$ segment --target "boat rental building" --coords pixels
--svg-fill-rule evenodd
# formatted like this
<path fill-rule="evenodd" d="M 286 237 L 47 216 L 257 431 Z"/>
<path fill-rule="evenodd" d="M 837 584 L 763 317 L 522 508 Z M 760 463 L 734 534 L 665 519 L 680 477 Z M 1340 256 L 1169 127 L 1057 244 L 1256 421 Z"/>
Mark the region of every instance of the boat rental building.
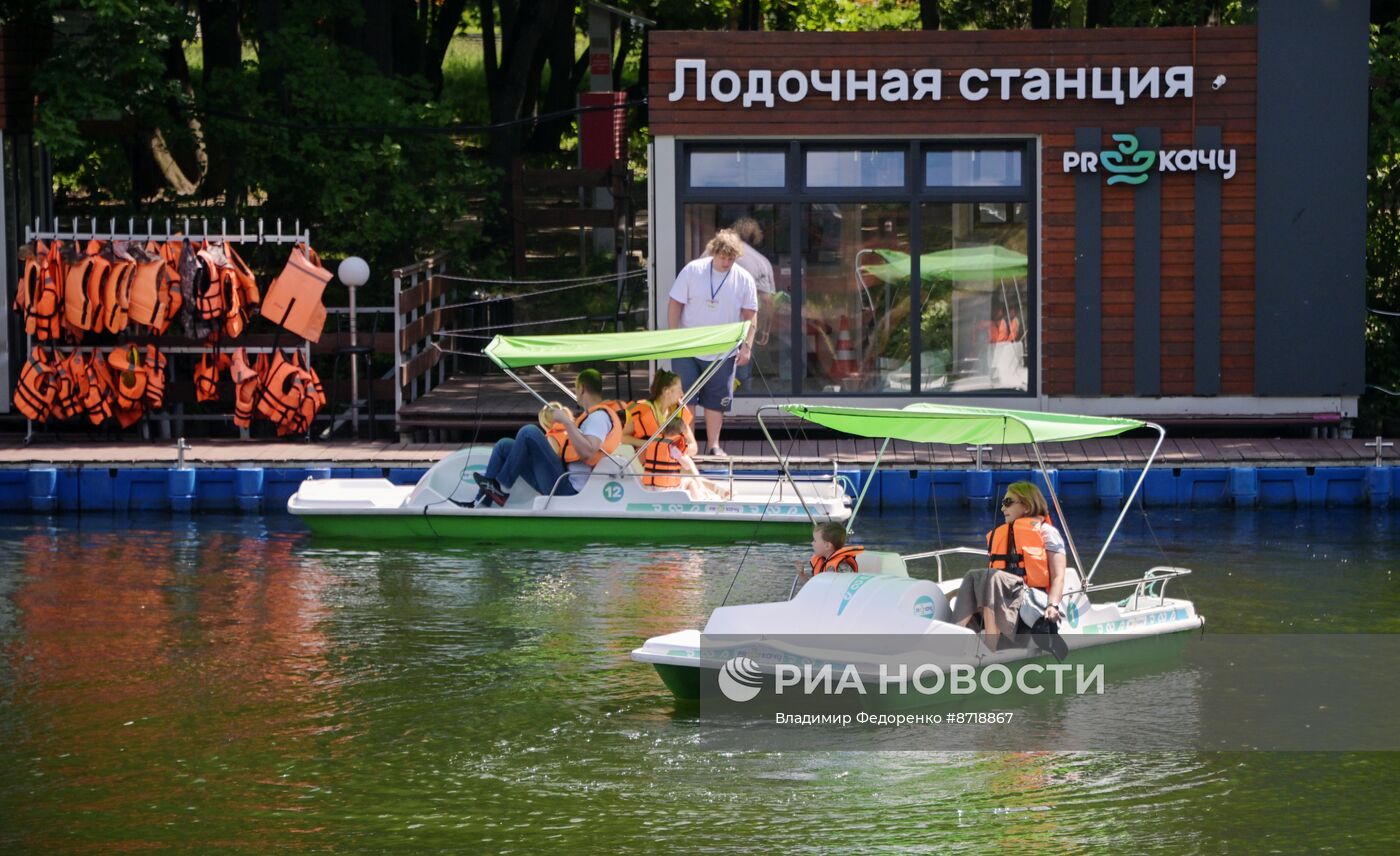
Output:
<path fill-rule="evenodd" d="M 762 306 L 754 375 L 739 391 L 739 413 L 778 397 L 885 405 L 920 400 L 1187 420 L 1345 425 L 1364 387 L 1365 231 L 1368 24 L 1366 3 L 1261 3 L 1256 25 L 1194 28 L 854 33 L 652 32 L 649 45 L 650 187 L 653 326 L 665 327 L 667 294 L 678 269 L 698 255 L 716 230 L 751 217 L 748 241 L 773 267 L 774 295 Z"/>

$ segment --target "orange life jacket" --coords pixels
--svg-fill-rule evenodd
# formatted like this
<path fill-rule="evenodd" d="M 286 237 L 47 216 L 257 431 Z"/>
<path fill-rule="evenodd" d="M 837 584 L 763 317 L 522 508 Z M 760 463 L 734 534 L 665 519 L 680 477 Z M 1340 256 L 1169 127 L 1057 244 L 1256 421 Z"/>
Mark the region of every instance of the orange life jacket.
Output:
<path fill-rule="evenodd" d="M 155 346 L 147 344 L 146 349 L 145 366 L 147 374 L 147 385 L 144 400 L 146 408 L 152 410 L 158 410 L 163 407 L 166 384 L 166 373 L 167 359 L 165 355 L 159 352 Z"/>
<path fill-rule="evenodd" d="M 630 419 L 630 427 L 631 435 L 635 438 L 645 440 L 657 433 L 659 426 L 655 408 L 650 400 L 642 399 L 629 406 L 627 410 L 627 415 Z M 686 425 L 691 425 L 693 421 L 693 414 L 688 406 L 682 408 L 680 416 Z M 668 416 L 669 412 L 661 415 Z"/>
<path fill-rule="evenodd" d="M 261 354 L 253 365 L 248 364 L 246 352 L 241 347 L 233 355 L 230 366 L 230 372 L 235 388 L 234 425 L 243 428 L 250 427 L 262 375 L 266 367 L 265 357 Z"/>
<path fill-rule="evenodd" d="M 994 343 L 1006 343 L 1018 341 L 1020 337 L 1020 327 L 1019 320 L 1013 317 L 1009 320 L 1005 318 L 994 323 L 990 335 L 990 341 Z"/>
<path fill-rule="evenodd" d="M 59 361 L 55 370 L 56 388 L 52 412 L 57 418 L 66 420 L 75 417 L 84 412 L 88 388 L 87 369 L 83 355 L 75 350 L 67 359 Z"/>
<path fill-rule="evenodd" d="M 115 414 L 116 399 L 114 389 L 115 385 L 107 361 L 100 352 L 95 349 L 85 363 L 88 382 L 84 405 L 92 425 L 100 425 Z"/>
<path fill-rule="evenodd" d="M 118 412 L 119 420 L 122 411 L 139 410 L 146 394 L 150 376 L 142 356 L 137 346 L 133 345 L 115 347 L 108 357 L 108 362 L 114 371 L 113 378 L 113 391 L 115 395 L 115 408 Z M 123 427 L 129 427 L 129 423 L 124 422 Z"/>
<path fill-rule="evenodd" d="M 814 554 L 809 560 L 809 567 L 812 575 L 830 571 L 848 570 L 852 572 L 858 572 L 858 562 L 856 557 L 865 549 L 861 546 L 855 545 L 846 545 L 836 549 L 829 557 L 823 558 Z"/>
<path fill-rule="evenodd" d="M 36 242 L 26 261 L 15 299 L 15 308 L 25 314 L 25 331 L 40 341 L 56 339 L 60 336 L 59 318 L 62 305 L 63 291 L 61 286 L 63 275 L 61 246 L 57 241 L 50 247 L 41 242 Z"/>
<path fill-rule="evenodd" d="M 200 264 L 204 287 L 198 291 L 195 297 L 196 311 L 201 319 L 214 322 L 223 322 L 229 308 L 225 298 L 225 290 L 220 267 L 216 258 L 208 249 L 201 249 L 195 252 Z"/>
<path fill-rule="evenodd" d="M 30 420 L 43 421 L 47 419 L 55 397 L 56 389 L 55 369 L 49 362 L 42 349 L 36 346 L 32 350 L 29 358 L 20 373 L 13 397 L 15 408 Z"/>
<path fill-rule="evenodd" d="M 647 445 L 642 451 L 641 458 L 643 469 L 646 474 L 642 479 L 643 486 L 654 487 L 675 487 L 681 484 L 682 480 L 679 475 L 684 469 L 679 457 L 685 453 L 686 443 L 684 436 L 678 435 L 670 438 L 658 438 Z"/>
<path fill-rule="evenodd" d="M 615 451 L 620 444 L 622 433 L 622 425 L 615 410 L 608 408 L 603 403 L 589 408 L 575 418 L 575 423 L 580 429 L 587 418 L 595 412 L 602 411 L 608 414 L 610 419 L 610 428 L 598 451 L 587 460 L 588 466 L 593 467 L 607 454 Z M 582 459 L 564 430 L 556 424 L 549 433 L 554 433 L 557 427 L 563 434 L 559 441 L 561 459 L 566 464 Z"/>
<path fill-rule="evenodd" d="M 228 368 L 230 360 L 226 354 L 219 354 L 217 357 L 210 353 L 206 353 L 201 356 L 194 369 L 193 375 L 196 397 L 197 401 L 204 402 L 218 400 L 218 383 L 220 372 Z"/>
<path fill-rule="evenodd" d="M 288 433 L 300 434 L 309 432 L 320 409 L 324 407 L 327 400 L 318 375 L 306 360 L 302 352 L 299 350 L 294 352 L 293 363 L 302 376 L 303 388 L 303 396 L 294 421 L 288 425 Z"/>
<path fill-rule="evenodd" d="M 158 334 L 164 334 L 183 302 L 177 287 L 180 275 L 161 255 L 155 254 L 150 260 L 138 262 L 132 276 L 128 312 L 131 320 L 148 326 Z"/>
<path fill-rule="evenodd" d="M 257 411 L 270 421 L 281 425 L 291 420 L 298 409 L 304 395 L 304 384 L 302 376 L 295 365 L 284 357 L 280 349 L 273 356 L 270 364 L 262 374 L 260 394 L 257 403 Z"/>
<path fill-rule="evenodd" d="M 129 320 L 129 309 L 131 296 L 132 278 L 136 268 L 135 261 L 116 257 L 112 261 L 103 283 L 101 298 L 102 313 L 98 326 L 98 330 L 114 333 L 124 332 Z"/>
<path fill-rule="evenodd" d="M 223 248 L 228 267 L 233 273 L 241 303 L 245 311 L 258 307 L 261 302 L 261 298 L 254 274 L 246 263 L 238 255 L 231 244 L 225 244 Z"/>
<path fill-rule="evenodd" d="M 1026 586 L 1048 591 L 1050 579 L 1048 556 L 1043 538 L 1039 530 L 1039 524 L 1049 524 L 1049 517 L 1027 517 L 1018 518 L 1009 525 L 1004 523 L 989 531 L 987 536 L 989 567 L 1006 571 L 1025 578 Z"/>
<path fill-rule="evenodd" d="M 319 258 L 313 250 L 301 243 L 292 249 L 284 269 L 268 288 L 261 310 L 262 315 L 299 336 L 312 342 L 318 342 L 327 316 L 321 297 L 325 287 L 332 277 L 331 273 L 321 266 Z"/>
<path fill-rule="evenodd" d="M 93 253 L 83 256 L 66 270 L 64 289 L 64 318 L 66 325 L 80 337 L 82 331 L 94 330 L 100 313 L 101 289 L 110 264 L 99 255 Z"/>

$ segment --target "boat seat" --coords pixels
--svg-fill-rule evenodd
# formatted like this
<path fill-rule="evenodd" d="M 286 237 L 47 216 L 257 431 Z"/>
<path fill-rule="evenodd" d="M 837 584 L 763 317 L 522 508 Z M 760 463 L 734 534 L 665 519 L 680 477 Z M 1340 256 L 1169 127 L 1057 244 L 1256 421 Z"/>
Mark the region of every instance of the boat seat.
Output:
<path fill-rule="evenodd" d="M 860 573 L 877 574 L 887 576 L 908 578 L 907 566 L 904 560 L 898 553 L 887 551 L 879 551 L 865 550 L 857 555 L 857 565 Z"/>
<path fill-rule="evenodd" d="M 624 454 L 620 450 L 612 453 L 606 453 L 604 457 L 594 468 L 594 472 L 606 475 L 620 475 L 630 472 L 640 472 L 640 459 L 629 460 L 629 456 Z"/>

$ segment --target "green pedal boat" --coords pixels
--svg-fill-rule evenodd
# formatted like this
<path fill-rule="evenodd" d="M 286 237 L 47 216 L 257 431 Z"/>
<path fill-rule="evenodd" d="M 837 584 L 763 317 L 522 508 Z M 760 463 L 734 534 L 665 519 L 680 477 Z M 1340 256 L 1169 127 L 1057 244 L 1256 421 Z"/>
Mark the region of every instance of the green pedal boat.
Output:
<path fill-rule="evenodd" d="M 466 505 L 478 494 L 473 474 L 483 471 L 491 450 L 480 447 L 459 449 L 434 465 L 415 486 L 396 485 L 385 479 L 308 479 L 288 501 L 288 511 L 300 517 L 317 535 L 375 539 L 444 537 L 491 541 L 563 540 L 579 543 L 622 540 L 674 543 L 725 542 L 755 538 L 797 541 L 808 538 L 813 524 L 849 519 L 852 505 L 834 465 L 820 475 L 794 476 L 780 457 L 775 475 L 734 472 L 705 474 L 723 490 L 710 496 L 683 481 L 676 487 L 648 486 L 633 448 L 622 446 L 597 463 L 583 488 L 575 495 L 540 494 L 521 479 L 516 482 L 504 507 L 477 508 Z M 544 367 L 598 361 L 646 361 L 736 351 L 747 334 L 747 323 L 678 330 L 495 338 L 483 353 L 542 404 L 547 402 L 512 370 L 531 366 L 567 396 L 573 393 Z M 684 394 L 682 405 L 709 379 L 708 371 Z M 715 359 L 711 372 L 724 362 Z"/>

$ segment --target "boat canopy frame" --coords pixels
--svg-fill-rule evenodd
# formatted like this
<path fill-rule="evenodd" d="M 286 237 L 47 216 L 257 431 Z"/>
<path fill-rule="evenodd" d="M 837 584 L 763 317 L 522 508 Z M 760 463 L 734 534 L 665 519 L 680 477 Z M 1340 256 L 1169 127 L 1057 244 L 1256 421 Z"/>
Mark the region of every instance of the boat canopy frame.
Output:
<path fill-rule="evenodd" d="M 1084 566 L 1040 448 L 1042 442 L 1064 442 L 1116 435 L 1142 427 L 1157 431 L 1157 439 L 1092 566 L 1083 577 L 1085 587 L 1089 585 L 1118 532 L 1165 440 L 1165 428 L 1155 423 L 1132 419 L 927 403 L 920 402 L 901 408 L 862 408 L 794 403 L 761 406 L 756 415 L 764 434 L 782 464 L 782 472 L 790 478 L 785 460 L 779 452 L 764 421 L 764 414 L 779 412 L 851 435 L 884 439 L 870 471 L 872 477 L 863 486 L 846 526 L 850 532 L 872 479 L 891 440 L 902 439 L 910 442 L 991 445 L 1030 445 L 1076 566 L 1081 572 Z"/>
<path fill-rule="evenodd" d="M 535 336 L 495 336 L 482 351 L 484 355 L 544 406 L 552 404 L 514 372 L 513 368 L 532 367 L 567 395 L 575 404 L 579 404 L 575 392 L 544 367 L 592 361 L 627 362 L 722 354 L 719 358 L 712 360 L 689 389 L 685 389 L 675 409 L 659 422 L 657 429 L 641 446 L 634 448 L 629 464 L 649 445 L 660 437 L 671 420 L 675 418 L 748 338 L 753 322 L 745 320 L 736 323 L 669 330 L 613 333 L 539 335 Z M 548 496 L 554 496 L 561 481 L 557 479 Z"/>

